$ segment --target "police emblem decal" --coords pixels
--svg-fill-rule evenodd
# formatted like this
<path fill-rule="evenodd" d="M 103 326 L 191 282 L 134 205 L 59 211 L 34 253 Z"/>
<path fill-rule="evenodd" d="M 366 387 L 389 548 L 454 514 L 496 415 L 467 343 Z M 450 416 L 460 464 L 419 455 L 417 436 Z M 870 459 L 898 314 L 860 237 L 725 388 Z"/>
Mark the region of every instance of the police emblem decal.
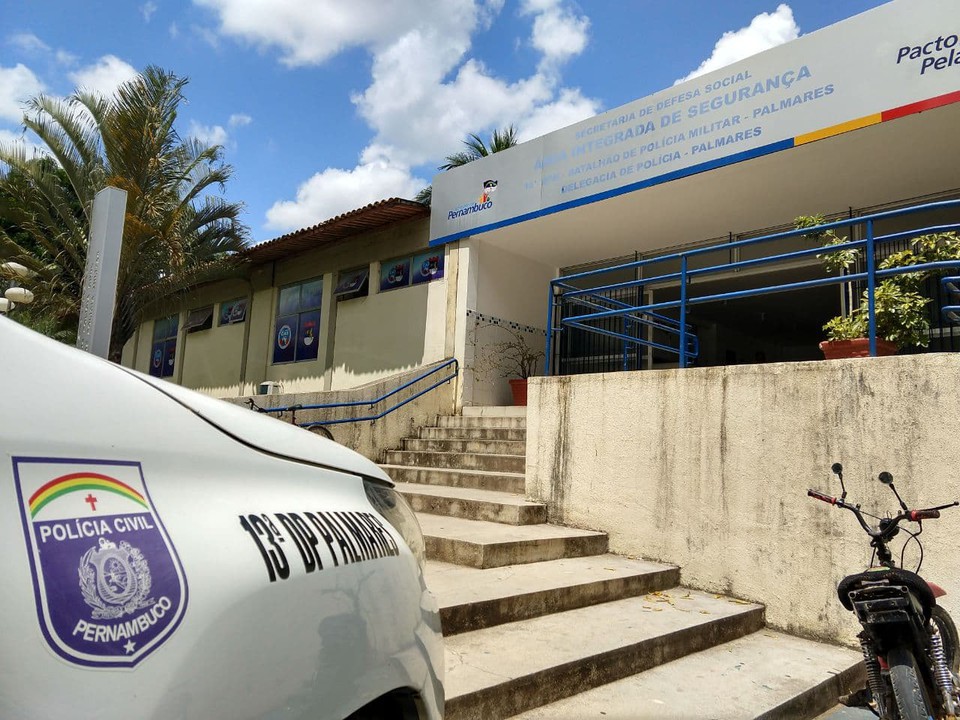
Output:
<path fill-rule="evenodd" d="M 42 634 L 53 651 L 73 664 L 91 667 L 134 667 L 170 637 L 182 619 L 187 603 L 187 582 L 175 550 L 150 499 L 139 462 L 14 458 L 14 473 Z"/>

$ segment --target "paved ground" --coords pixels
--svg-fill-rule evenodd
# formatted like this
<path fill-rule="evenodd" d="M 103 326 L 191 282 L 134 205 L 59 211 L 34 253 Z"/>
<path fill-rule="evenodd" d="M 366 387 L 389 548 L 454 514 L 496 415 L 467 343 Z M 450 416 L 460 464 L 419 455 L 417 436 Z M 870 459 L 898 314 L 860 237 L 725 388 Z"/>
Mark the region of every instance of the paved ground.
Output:
<path fill-rule="evenodd" d="M 818 717 L 814 720 L 867 720 L 869 719 L 876 720 L 876 716 L 869 711 L 858 708 L 849 708 L 841 706 L 837 707 Z"/>

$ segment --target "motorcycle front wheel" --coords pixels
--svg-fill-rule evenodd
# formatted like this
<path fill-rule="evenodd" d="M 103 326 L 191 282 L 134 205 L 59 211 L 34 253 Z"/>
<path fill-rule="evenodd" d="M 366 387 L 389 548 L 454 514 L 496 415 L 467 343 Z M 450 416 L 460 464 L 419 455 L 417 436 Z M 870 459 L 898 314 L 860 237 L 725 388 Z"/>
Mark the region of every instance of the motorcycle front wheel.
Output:
<path fill-rule="evenodd" d="M 920 675 L 916 661 L 911 651 L 903 647 L 898 647 L 891 650 L 886 657 L 889 668 L 889 675 L 901 720 L 928 720 L 934 716 L 929 696 L 924 681 Z"/>

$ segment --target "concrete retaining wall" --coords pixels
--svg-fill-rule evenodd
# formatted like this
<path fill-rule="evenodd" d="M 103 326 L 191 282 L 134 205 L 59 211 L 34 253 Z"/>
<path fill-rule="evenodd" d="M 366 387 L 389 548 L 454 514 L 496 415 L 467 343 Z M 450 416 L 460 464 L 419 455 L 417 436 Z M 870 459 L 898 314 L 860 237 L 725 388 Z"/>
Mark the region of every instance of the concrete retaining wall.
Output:
<path fill-rule="evenodd" d="M 418 428 L 432 422 L 437 415 L 449 415 L 454 413 L 454 381 L 451 380 L 377 420 L 337 424 L 328 426 L 335 440 L 376 462 L 380 462 L 385 451 L 400 447 L 402 438 L 415 435 Z M 322 392 L 251 396 L 258 405 L 265 408 L 289 406 L 295 404 L 310 405 L 360 401 L 378 398 L 435 367 L 436 363 L 349 390 Z M 451 366 L 399 393 L 373 408 L 367 405 L 325 410 L 300 411 L 295 414 L 297 423 L 325 420 L 363 417 L 376 414 L 424 389 L 454 372 Z M 225 399 L 234 404 L 245 404 L 250 396 Z M 285 412 L 280 419 L 289 422 L 290 414 Z"/>
<path fill-rule="evenodd" d="M 875 479 L 882 469 L 893 473 L 898 490 L 912 508 L 960 500 L 960 355 L 931 354 L 917 356 L 624 373 L 531 379 L 528 413 L 527 492 L 534 498 L 548 501 L 552 521 L 609 532 L 613 552 L 680 564 L 685 585 L 765 603 L 768 624 L 796 634 L 852 644 L 858 625 L 836 600 L 835 587 L 841 577 L 864 568 L 871 558 L 867 538 L 852 514 L 806 497 L 809 486 L 839 495 L 839 484 L 829 470 L 834 461 L 844 462 L 848 499 L 879 515 L 898 509 L 892 493 Z M 960 608 L 960 507 L 924 524 L 923 575 L 943 586 L 950 594 L 942 602 L 957 618 Z M 908 567 L 915 565 L 915 544 L 907 550 Z M 893 544 L 898 555 L 904 535 Z"/>

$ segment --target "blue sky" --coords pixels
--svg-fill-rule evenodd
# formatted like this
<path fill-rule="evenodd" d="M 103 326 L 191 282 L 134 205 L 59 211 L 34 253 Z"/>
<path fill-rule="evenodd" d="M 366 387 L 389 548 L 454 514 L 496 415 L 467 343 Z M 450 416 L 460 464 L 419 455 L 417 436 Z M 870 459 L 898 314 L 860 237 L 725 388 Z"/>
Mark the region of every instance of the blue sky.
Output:
<path fill-rule="evenodd" d="M 22 100 L 37 93 L 66 96 L 78 85 L 105 92 L 151 63 L 190 78 L 179 123 L 179 133 L 225 145 L 225 158 L 236 171 L 225 195 L 246 205 L 244 219 L 257 243 L 387 197 L 410 197 L 431 180 L 444 157 L 459 150 L 467 132 L 487 138 L 492 129 L 514 123 L 524 141 L 665 88 L 695 72 L 705 72 L 882 4 L 881 0 L 795 0 L 782 4 L 761 0 L 676 0 L 668 3 L 645 0 L 286 0 L 140 0 L 133 2 L 22 0 L 0 6 L 0 142 L 19 141 Z"/>

